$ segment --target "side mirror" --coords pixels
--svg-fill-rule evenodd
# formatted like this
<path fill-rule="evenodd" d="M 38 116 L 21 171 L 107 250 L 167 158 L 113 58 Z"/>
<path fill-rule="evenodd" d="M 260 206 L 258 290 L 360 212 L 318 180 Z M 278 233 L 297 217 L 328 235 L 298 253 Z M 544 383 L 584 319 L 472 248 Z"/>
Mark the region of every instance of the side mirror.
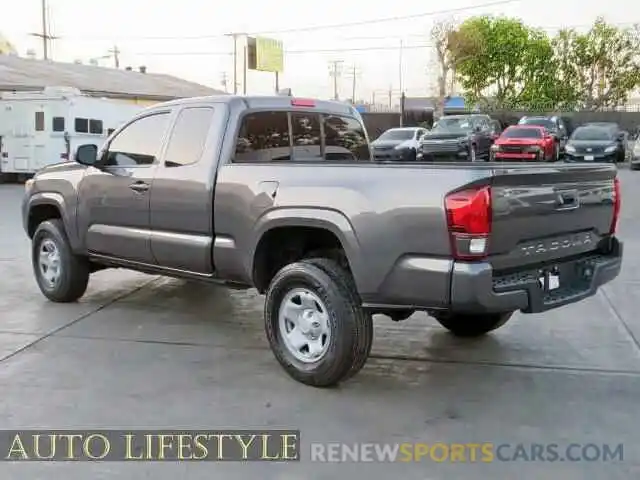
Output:
<path fill-rule="evenodd" d="M 75 156 L 75 161 L 83 165 L 92 166 L 96 164 L 97 160 L 97 155 L 98 149 L 97 145 L 91 144 L 85 144 L 79 146 L 76 151 Z"/>

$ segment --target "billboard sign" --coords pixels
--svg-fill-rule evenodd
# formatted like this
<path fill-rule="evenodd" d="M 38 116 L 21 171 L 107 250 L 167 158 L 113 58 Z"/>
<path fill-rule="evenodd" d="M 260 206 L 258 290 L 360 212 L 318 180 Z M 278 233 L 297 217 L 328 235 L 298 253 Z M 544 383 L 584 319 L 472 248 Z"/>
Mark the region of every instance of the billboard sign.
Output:
<path fill-rule="evenodd" d="M 248 69 L 267 72 L 276 72 L 281 73 L 284 67 L 283 56 L 283 45 L 282 41 L 263 37 L 248 38 L 248 58 L 249 60 Z"/>

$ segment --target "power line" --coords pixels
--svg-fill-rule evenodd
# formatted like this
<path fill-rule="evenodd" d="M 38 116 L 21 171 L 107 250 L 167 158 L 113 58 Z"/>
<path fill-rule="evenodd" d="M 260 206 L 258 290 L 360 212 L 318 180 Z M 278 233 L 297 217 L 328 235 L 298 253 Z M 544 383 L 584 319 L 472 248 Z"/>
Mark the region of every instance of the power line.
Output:
<path fill-rule="evenodd" d="M 397 51 L 401 48 L 398 46 L 377 46 L 373 47 L 347 48 L 324 49 L 284 50 L 285 54 L 325 53 L 333 53 L 357 51 L 382 51 L 386 50 L 391 51 Z M 182 52 L 144 52 L 138 53 L 135 55 L 144 56 L 228 56 L 234 55 L 232 52 L 208 52 L 198 51 L 192 52 L 184 51 Z M 433 44 L 424 44 L 420 45 L 406 45 L 402 46 L 402 50 L 413 49 L 433 48 Z"/>
<path fill-rule="evenodd" d="M 479 9 L 487 7 L 498 6 L 522 2 L 523 0 L 494 0 L 494 1 L 468 6 L 430 11 L 426 12 L 395 16 L 341 23 L 310 26 L 268 31 L 256 31 L 247 33 L 251 35 L 284 34 L 322 30 L 333 29 L 394 22 L 441 15 L 450 14 L 466 11 Z M 218 34 L 216 35 L 172 36 L 132 37 L 127 38 L 131 40 L 189 40 L 223 38 L 229 34 Z M 128 37 L 119 37 L 120 41 Z M 113 39 L 113 37 L 103 37 L 108 38 Z"/>

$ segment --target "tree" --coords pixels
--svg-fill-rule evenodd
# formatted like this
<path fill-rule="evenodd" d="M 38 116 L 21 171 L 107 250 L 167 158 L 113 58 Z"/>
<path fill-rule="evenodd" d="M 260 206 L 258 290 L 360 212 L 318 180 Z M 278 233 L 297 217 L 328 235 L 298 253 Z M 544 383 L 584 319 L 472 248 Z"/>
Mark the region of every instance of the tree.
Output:
<path fill-rule="evenodd" d="M 628 99 L 629 93 L 640 86 L 640 30 L 637 26 L 633 28 L 620 28 L 606 23 L 603 18 L 598 18 L 588 33 L 579 33 L 572 29 L 561 30 L 553 40 L 556 62 L 559 67 L 559 81 L 573 85 L 575 103 L 580 107 L 592 110 L 620 105 Z"/>
<path fill-rule="evenodd" d="M 458 35 L 465 39 L 464 46 L 455 53 L 458 59 L 456 72 L 467 97 L 471 100 L 495 108 L 511 108 L 518 107 L 524 102 L 537 101 L 543 103 L 553 101 L 554 90 L 555 60 L 551 41 L 545 33 L 528 27 L 521 20 L 502 17 L 480 16 L 471 18 L 462 23 L 458 29 Z"/>
<path fill-rule="evenodd" d="M 455 84 L 457 67 L 463 52 L 472 48 L 468 43 L 473 41 L 473 38 L 464 36 L 464 32 L 461 32 L 453 19 L 437 21 L 433 26 L 430 33 L 433 42 L 437 60 L 438 67 L 438 93 L 435 112 L 437 118 L 442 116 L 444 112 L 444 107 L 447 96 L 451 94 Z"/>

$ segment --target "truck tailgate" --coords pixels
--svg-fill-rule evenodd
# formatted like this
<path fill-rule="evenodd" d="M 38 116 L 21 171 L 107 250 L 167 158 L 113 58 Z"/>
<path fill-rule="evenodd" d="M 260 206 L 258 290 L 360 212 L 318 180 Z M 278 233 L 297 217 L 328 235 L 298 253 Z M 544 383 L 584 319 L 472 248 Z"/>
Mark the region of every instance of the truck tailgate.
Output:
<path fill-rule="evenodd" d="M 542 168 L 538 165 L 527 168 L 506 167 L 495 169 L 492 181 L 492 231 L 489 243 L 490 260 L 494 270 L 506 270 L 519 266 L 542 263 L 586 253 L 597 249 L 609 235 L 614 217 L 616 167 L 612 165 L 569 165 L 560 164 Z"/>

